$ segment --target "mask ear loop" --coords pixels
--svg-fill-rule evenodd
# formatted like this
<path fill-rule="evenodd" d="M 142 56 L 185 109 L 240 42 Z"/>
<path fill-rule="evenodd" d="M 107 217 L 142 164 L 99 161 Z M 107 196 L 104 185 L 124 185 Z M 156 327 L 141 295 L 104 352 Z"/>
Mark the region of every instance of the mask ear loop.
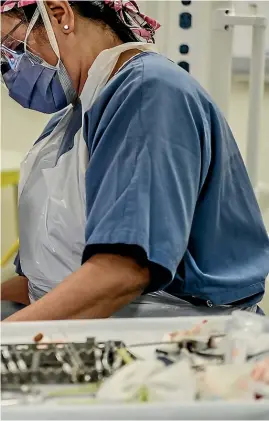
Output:
<path fill-rule="evenodd" d="M 39 12 L 37 8 L 31 20 L 27 29 L 24 41 L 24 52 L 28 51 L 27 50 L 27 41 L 32 30 L 37 21 L 37 20 L 39 16 Z"/>
<path fill-rule="evenodd" d="M 43 1 L 37 1 L 37 6 L 41 15 L 43 19 L 44 25 L 46 29 L 49 40 L 52 48 L 58 59 L 58 64 L 60 61 L 60 54 L 57 41 L 52 27 L 51 22 L 49 18 L 48 13 Z"/>
<path fill-rule="evenodd" d="M 27 40 L 30 34 L 40 15 L 41 15 L 49 40 L 51 46 L 58 59 L 58 62 L 56 67 L 59 67 L 60 61 L 60 54 L 56 38 L 47 12 L 46 8 L 43 3 L 43 1 L 38 1 L 37 4 L 37 8 L 32 18 L 28 28 L 26 34 L 24 42 L 24 51 L 28 50 L 27 49 Z"/>

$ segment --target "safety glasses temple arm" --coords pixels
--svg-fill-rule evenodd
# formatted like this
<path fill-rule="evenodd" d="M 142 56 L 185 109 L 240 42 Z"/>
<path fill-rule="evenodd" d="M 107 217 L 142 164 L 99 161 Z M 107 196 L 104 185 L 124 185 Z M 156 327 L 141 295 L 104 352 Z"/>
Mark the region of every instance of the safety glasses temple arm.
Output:
<path fill-rule="evenodd" d="M 23 24 L 26 23 L 26 18 L 23 18 L 10 32 L 1 39 L 1 44 L 5 44 L 4 43 L 8 38 L 10 36 Z"/>

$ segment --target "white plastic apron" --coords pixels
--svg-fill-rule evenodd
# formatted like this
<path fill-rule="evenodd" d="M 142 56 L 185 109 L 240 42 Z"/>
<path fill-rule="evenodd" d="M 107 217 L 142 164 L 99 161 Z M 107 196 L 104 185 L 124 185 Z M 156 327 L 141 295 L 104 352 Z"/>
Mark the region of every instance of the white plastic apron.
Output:
<path fill-rule="evenodd" d="M 29 151 L 21 166 L 21 177 L 19 187 L 20 254 L 20 260 L 22 271 L 29 280 L 29 297 L 32 302 L 39 298 L 58 284 L 67 276 L 78 269 L 81 265 L 81 260 L 85 245 L 86 206 L 85 201 L 85 174 L 88 162 L 88 150 L 83 135 L 83 128 L 75 135 L 73 148 L 61 156 L 56 164 L 56 158 L 67 127 L 74 113 L 71 105 L 58 125 L 49 136 L 38 143 Z M 82 109 L 82 125 L 84 113 L 89 110 L 106 84 L 120 56 L 124 51 L 136 49 L 142 51 L 155 51 L 154 44 L 140 43 L 127 43 L 102 52 L 97 58 L 90 69 L 81 97 Z"/>

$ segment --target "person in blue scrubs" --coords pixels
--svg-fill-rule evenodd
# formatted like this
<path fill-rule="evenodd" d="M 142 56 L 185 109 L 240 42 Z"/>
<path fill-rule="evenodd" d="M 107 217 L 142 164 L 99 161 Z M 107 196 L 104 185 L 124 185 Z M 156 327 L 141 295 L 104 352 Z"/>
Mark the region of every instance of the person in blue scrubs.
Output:
<path fill-rule="evenodd" d="M 119 1 L 43 2 L 18 2 L 15 8 L 2 1 L 2 30 L 8 39 L 17 40 L 19 47 L 1 43 L 6 59 L 1 71 L 11 97 L 25 107 L 48 113 L 56 113 L 23 163 L 19 203 L 20 225 L 20 251 L 16 259 L 17 277 L 2 285 L 2 299 L 22 304 L 26 307 L 5 320 L 17 321 L 89 318 L 228 314 L 236 308 L 255 311 L 264 294 L 265 279 L 269 271 L 269 240 L 255 196 L 234 137 L 222 113 L 204 89 L 185 71 L 155 51 L 153 35 L 159 26 L 157 22 L 141 14 L 135 2 Z M 17 69 L 12 68 L 9 55 L 11 50 L 20 56 Z M 20 45 L 26 40 L 28 50 L 21 52 Z"/>

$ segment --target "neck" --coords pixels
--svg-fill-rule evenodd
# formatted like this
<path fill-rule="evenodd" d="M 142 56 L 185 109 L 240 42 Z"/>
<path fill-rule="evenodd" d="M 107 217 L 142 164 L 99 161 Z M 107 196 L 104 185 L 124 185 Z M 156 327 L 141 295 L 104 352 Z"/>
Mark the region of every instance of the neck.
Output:
<path fill-rule="evenodd" d="M 115 47 L 122 44 L 121 40 L 110 32 L 97 25 L 93 25 L 92 29 L 86 38 L 92 41 L 89 44 L 85 43 L 85 38 L 83 43 L 84 47 L 84 51 L 80 50 L 80 75 L 79 80 L 77 84 L 77 90 L 80 95 L 82 91 L 88 76 L 88 72 L 96 58 L 97 58 L 102 51 Z"/>
<path fill-rule="evenodd" d="M 131 49 L 133 50 L 128 50 L 122 53 L 119 58 L 109 78 L 109 81 L 125 63 L 126 62 L 137 54 L 139 54 L 141 50 L 135 49 Z M 89 68 L 88 67 L 81 73 L 81 77 L 79 83 L 79 91 L 78 89 L 79 94 L 79 96 L 82 91 L 84 86 L 87 79 L 88 75 Z M 100 50 L 98 54 L 97 53 L 91 63 L 91 66 L 97 57 L 103 50 Z M 117 44 L 112 47 L 108 47 L 108 48 L 112 48 L 117 45 Z"/>

